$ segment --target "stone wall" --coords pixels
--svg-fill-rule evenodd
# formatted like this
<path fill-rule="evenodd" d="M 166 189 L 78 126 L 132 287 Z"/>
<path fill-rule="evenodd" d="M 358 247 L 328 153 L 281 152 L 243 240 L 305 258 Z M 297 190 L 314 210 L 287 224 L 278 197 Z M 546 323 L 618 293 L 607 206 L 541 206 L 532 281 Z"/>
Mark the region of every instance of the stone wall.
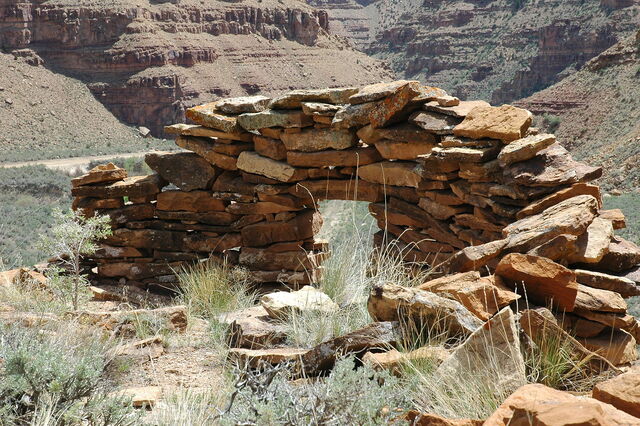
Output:
<path fill-rule="evenodd" d="M 634 336 L 640 329 L 635 319 L 627 317 L 623 298 L 640 294 L 636 265 L 640 264 L 640 247 L 614 235 L 614 230 L 625 226 L 621 211 L 603 211 L 599 186 L 588 183 L 602 175 L 602 169 L 575 162 L 554 136 L 530 127 L 533 118 L 529 111 L 508 105 L 493 107 L 482 101 L 460 101 L 439 89 L 411 81 L 397 81 L 358 88 L 294 91 L 274 99 L 259 96 L 221 100 L 187 110 L 187 116 L 194 124 L 175 124 L 165 129 L 185 151 L 147 154 L 146 162 L 157 174 L 133 178 L 114 166 L 103 166 L 73 181 L 74 207 L 87 215 L 109 214 L 115 231 L 92 260 L 99 279 L 130 281 L 146 287 L 171 286 L 177 283 L 173 271 L 195 261 L 213 257 L 246 267 L 255 282 L 300 285 L 318 282 L 328 250 L 327 244 L 314 238 L 323 223 L 316 206 L 323 199 L 366 201 L 379 226 L 374 244 L 401 251 L 407 262 L 424 262 L 442 274 L 475 271 L 492 274 L 513 288 L 525 282 L 531 303 L 555 306 L 560 312 L 580 312 L 575 320 L 625 329 Z"/>

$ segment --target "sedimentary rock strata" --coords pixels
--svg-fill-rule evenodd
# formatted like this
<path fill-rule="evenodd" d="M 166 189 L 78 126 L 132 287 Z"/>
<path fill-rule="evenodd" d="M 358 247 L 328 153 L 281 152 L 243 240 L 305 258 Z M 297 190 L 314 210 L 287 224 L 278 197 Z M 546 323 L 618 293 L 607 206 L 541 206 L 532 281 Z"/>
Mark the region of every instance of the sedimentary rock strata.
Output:
<path fill-rule="evenodd" d="M 530 112 L 511 106 L 492 107 L 485 103 L 457 101 L 441 90 L 408 80 L 354 88 L 296 91 L 271 99 L 227 99 L 198 107 L 186 112 L 198 125 L 177 124 L 166 128 L 168 133 L 178 135 L 177 144 L 192 153 L 149 154 L 147 162 L 158 173 L 147 177 L 128 177 L 112 167 L 94 170 L 74 181 L 75 206 L 86 214 L 110 214 L 114 231 L 94 260 L 100 277 L 133 280 L 147 286 L 172 286 L 179 267 L 212 256 L 246 268 L 255 282 L 301 285 L 317 283 L 327 254 L 327 244 L 315 239 L 323 221 L 316 210 L 318 201 L 332 199 L 367 201 L 380 229 L 373 241 L 380 250 L 399 250 L 405 261 L 428 266 L 441 275 L 476 271 L 463 276 L 468 285 L 461 286 L 452 281 L 427 283 L 416 291 L 386 286 L 373 291 L 369 305 L 372 315 L 386 321 L 398 319 L 385 314 L 405 305 L 425 317 L 425 309 L 438 314 L 447 303 L 459 328 L 466 333 L 518 298 L 573 314 L 562 326 L 581 325 L 587 346 L 597 351 L 600 337 L 614 329 L 625 343 L 639 334 L 636 320 L 627 318 L 624 298 L 638 294 L 638 280 L 632 271 L 640 262 L 640 247 L 613 234 L 625 223 L 623 216 L 602 211 L 599 187 L 588 182 L 600 176 L 603 170 L 574 161 L 553 135 L 542 135 L 532 128 Z M 454 295 L 445 304 L 435 293 Z M 592 324 L 591 334 L 583 325 Z"/>

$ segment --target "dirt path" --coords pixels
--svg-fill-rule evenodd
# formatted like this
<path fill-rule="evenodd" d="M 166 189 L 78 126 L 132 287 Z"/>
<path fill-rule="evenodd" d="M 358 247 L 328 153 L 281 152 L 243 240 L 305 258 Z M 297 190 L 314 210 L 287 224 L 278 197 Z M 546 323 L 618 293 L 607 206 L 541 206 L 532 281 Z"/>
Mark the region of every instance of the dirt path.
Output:
<path fill-rule="evenodd" d="M 4 163 L 0 163 L 0 168 L 9 168 L 29 166 L 42 165 L 48 168 L 67 171 L 80 168 L 83 169 L 87 167 L 92 161 L 107 161 L 116 158 L 140 158 L 151 151 L 146 151 L 144 152 L 114 154 L 95 156 L 76 157 L 60 159 L 40 160 L 22 162 Z"/>

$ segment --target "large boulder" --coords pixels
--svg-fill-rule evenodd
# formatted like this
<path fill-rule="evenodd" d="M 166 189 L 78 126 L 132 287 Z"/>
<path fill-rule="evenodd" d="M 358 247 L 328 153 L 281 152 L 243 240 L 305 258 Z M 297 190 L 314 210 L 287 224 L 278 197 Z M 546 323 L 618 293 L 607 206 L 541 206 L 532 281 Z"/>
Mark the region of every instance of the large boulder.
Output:
<path fill-rule="evenodd" d="M 149 166 L 153 170 L 165 180 L 173 184 L 184 191 L 190 191 L 210 188 L 213 182 L 219 173 L 212 165 L 203 158 L 196 154 L 191 152 L 180 152 L 178 153 L 150 153 L 145 156 L 145 161 Z"/>

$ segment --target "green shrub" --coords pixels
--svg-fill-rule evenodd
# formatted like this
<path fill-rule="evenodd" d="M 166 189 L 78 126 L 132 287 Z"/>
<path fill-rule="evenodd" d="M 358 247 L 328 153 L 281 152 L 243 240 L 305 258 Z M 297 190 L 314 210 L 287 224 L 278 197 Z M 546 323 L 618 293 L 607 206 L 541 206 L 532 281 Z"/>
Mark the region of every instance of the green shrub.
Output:
<path fill-rule="evenodd" d="M 552 133 L 556 132 L 561 122 L 561 118 L 558 116 L 551 114 L 545 114 L 543 115 L 543 119 L 542 121 L 544 126 L 548 131 Z"/>
<path fill-rule="evenodd" d="M 286 367 L 278 367 L 259 371 L 237 370 L 236 390 L 228 407 L 219 419 L 222 424 L 311 424 L 315 425 L 328 424 L 365 425 L 386 424 L 401 414 L 401 410 L 410 404 L 406 392 L 402 391 L 400 380 L 387 372 L 376 372 L 366 365 L 355 369 L 353 357 L 339 360 L 329 376 L 313 381 L 307 381 L 301 385 L 290 382 L 291 377 Z"/>
<path fill-rule="evenodd" d="M 0 357 L 3 361 L 3 368 L 0 372 L 0 424 L 28 424 L 36 421 L 41 424 L 79 424 L 90 421 L 95 421 L 88 424 L 133 424 L 134 416 L 130 407 L 122 404 L 122 399 L 114 401 L 106 396 L 106 390 L 101 376 L 108 361 L 105 356 L 107 346 L 88 332 L 84 333 L 77 330 L 77 325 L 72 324 L 66 327 L 56 326 L 56 330 L 47 330 L 41 331 L 15 327 L 0 327 Z"/>

